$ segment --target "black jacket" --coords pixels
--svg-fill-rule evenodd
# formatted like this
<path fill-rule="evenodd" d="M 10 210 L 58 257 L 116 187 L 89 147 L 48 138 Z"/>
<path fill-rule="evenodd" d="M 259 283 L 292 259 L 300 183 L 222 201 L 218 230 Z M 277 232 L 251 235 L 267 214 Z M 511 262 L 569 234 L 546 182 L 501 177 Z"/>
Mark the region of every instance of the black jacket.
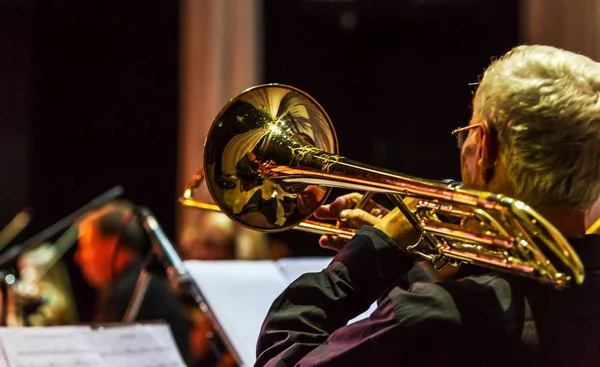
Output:
<path fill-rule="evenodd" d="M 560 291 L 523 278 L 491 273 L 443 283 L 417 282 L 409 286 L 397 281 L 414 266 L 407 256 L 384 234 L 375 228 L 364 227 L 337 255 L 323 272 L 305 274 L 292 283 L 274 302 L 264 322 L 258 342 L 256 366 L 469 366 L 579 366 L 600 365 L 600 237 L 593 235 L 569 240 L 586 266 L 586 279 L 583 285 L 564 291 Z M 362 312 L 383 293 L 378 308 L 369 318 L 350 325 L 346 323 Z"/>

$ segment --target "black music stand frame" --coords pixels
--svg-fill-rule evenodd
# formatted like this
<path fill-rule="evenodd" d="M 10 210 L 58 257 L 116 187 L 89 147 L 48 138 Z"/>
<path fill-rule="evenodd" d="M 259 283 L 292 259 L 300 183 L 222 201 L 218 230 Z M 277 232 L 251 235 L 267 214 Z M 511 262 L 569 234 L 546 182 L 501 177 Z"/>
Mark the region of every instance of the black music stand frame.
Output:
<path fill-rule="evenodd" d="M 143 219 L 142 223 L 150 239 L 151 249 L 143 263 L 136 285 L 126 312 L 122 321 L 130 323 L 134 322 L 147 290 L 151 277 L 148 267 L 156 259 L 165 269 L 167 277 L 171 285 L 177 292 L 191 296 L 212 325 L 216 336 L 212 332 L 207 336 L 218 359 L 221 359 L 224 353 L 219 353 L 222 348 L 231 354 L 235 361 L 237 366 L 243 366 L 242 360 L 236 351 L 230 339 L 221 326 L 202 292 L 185 267 L 184 263 L 149 209 L 144 207 L 139 207 L 137 211 Z"/>

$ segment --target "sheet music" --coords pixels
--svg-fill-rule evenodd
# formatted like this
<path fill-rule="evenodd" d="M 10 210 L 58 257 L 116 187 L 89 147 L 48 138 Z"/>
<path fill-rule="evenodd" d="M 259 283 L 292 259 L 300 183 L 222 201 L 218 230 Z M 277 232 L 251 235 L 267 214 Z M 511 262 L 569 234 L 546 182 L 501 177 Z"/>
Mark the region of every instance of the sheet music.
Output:
<path fill-rule="evenodd" d="M 74 326 L 72 327 L 46 327 L 42 328 L 30 327 L 14 327 L 1 329 L 0 336 L 8 362 L 8 367 L 51 367 L 55 366 L 70 367 L 92 366 L 97 367 L 107 367 L 92 344 L 90 338 L 92 331 L 88 326 Z"/>
<path fill-rule="evenodd" d="M 176 357 L 183 367 L 185 365 L 183 359 L 180 354 L 175 340 L 170 328 L 167 324 L 147 324 L 143 326 L 147 332 L 152 336 L 159 347 L 163 348 L 165 357 L 168 355 L 170 359 L 175 360 Z"/>
<path fill-rule="evenodd" d="M 280 268 L 283 274 L 287 279 L 289 284 L 303 274 L 311 272 L 319 272 L 327 267 L 333 258 L 331 257 L 309 257 L 305 258 L 286 258 L 276 261 Z"/>
<path fill-rule="evenodd" d="M 10 367 L 6 354 L 6 353 L 3 346 L 0 346 L 0 367 Z"/>
<path fill-rule="evenodd" d="M 178 350 L 168 325 L 164 324 L 152 325 L 143 325 L 117 326 L 95 330 L 92 334 L 92 340 L 98 352 L 106 365 L 113 367 L 186 367 Z"/>
<path fill-rule="evenodd" d="M 255 349 L 262 323 L 273 301 L 289 284 L 279 268 L 273 261 L 197 261 L 185 261 L 186 268 L 201 291 L 220 326 L 232 343 L 244 366 L 252 366 L 255 361 Z"/>

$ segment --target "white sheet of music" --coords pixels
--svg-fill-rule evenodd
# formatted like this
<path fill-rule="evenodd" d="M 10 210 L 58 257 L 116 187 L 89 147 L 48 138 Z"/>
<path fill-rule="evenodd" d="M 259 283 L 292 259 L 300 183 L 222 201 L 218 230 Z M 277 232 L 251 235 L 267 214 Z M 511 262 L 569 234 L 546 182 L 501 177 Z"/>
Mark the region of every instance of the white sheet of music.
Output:
<path fill-rule="evenodd" d="M 164 324 L 147 325 L 134 325 L 114 326 L 97 330 L 92 333 L 92 341 L 107 367 L 186 367 L 179 353 L 168 325 Z"/>
<path fill-rule="evenodd" d="M 8 360 L 3 347 L 2 347 L 0 351 L 0 367 L 10 367 Z"/>
<path fill-rule="evenodd" d="M 51 367 L 55 366 L 68 367 L 83 366 L 108 367 L 102 359 L 91 341 L 92 329 L 86 326 L 74 326 L 72 327 L 46 327 L 42 328 L 30 327 L 15 327 L 1 329 L 0 336 L 8 362 L 8 367 Z"/>
<path fill-rule="evenodd" d="M 159 347 L 163 349 L 164 359 L 168 356 L 169 360 L 175 360 L 175 356 L 182 364 L 180 365 L 185 366 L 183 359 L 180 354 L 176 343 L 170 328 L 167 324 L 147 324 L 143 326 L 147 332 L 152 336 Z"/>
<path fill-rule="evenodd" d="M 255 361 L 255 349 L 262 323 L 274 299 L 289 285 L 287 280 L 276 263 L 272 261 L 199 261 L 185 261 L 187 270 L 200 289 L 221 327 L 229 339 L 244 366 L 252 366 Z"/>
<path fill-rule="evenodd" d="M 319 272 L 327 267 L 333 258 L 331 257 L 308 257 L 306 258 L 285 258 L 276 261 L 285 277 L 287 278 L 289 283 L 291 283 L 303 274 L 311 272 Z"/>

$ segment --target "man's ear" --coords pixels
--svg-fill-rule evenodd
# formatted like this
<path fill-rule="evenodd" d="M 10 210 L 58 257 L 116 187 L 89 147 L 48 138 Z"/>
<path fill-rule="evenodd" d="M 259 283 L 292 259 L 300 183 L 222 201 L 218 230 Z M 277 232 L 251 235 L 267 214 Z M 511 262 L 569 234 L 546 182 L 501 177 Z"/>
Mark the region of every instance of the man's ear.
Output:
<path fill-rule="evenodd" d="M 498 138 L 497 134 L 487 123 L 483 123 L 481 130 L 481 139 L 478 164 L 479 163 L 483 178 L 486 183 L 490 182 L 495 173 L 495 168 L 498 157 Z"/>

